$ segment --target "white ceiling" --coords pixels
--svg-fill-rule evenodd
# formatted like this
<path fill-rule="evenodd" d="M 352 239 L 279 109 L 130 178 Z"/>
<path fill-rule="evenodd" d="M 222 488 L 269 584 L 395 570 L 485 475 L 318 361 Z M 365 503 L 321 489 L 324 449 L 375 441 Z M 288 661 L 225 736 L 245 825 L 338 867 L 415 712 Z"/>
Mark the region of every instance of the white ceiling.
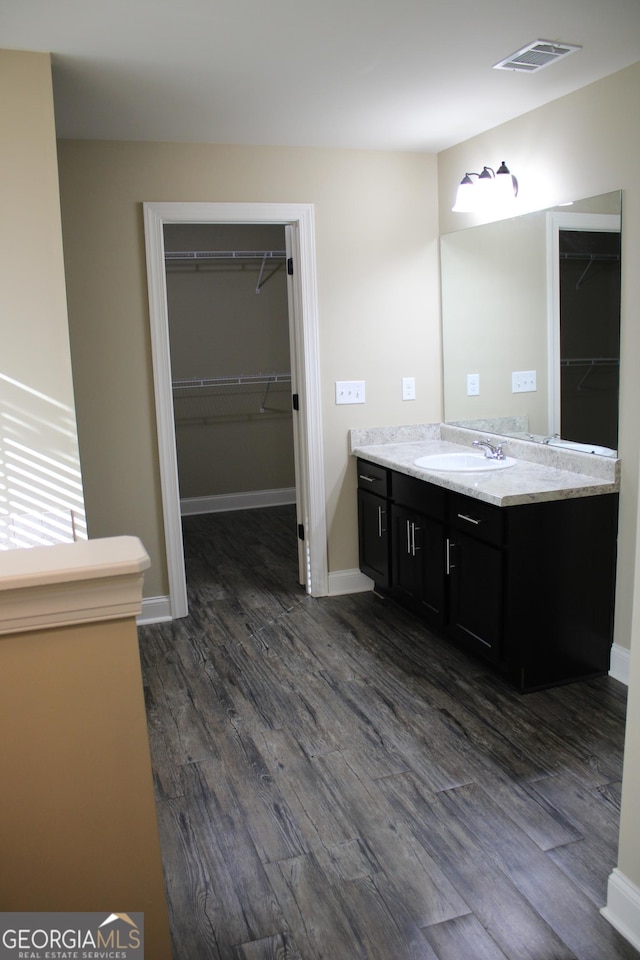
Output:
<path fill-rule="evenodd" d="M 640 60 L 640 0 L 374 0 L 0 0 L 0 48 L 52 52 L 58 135 L 64 138 L 187 141 L 233 144 L 259 144 L 401 150 L 436 152 Z M 492 65 L 537 38 L 582 45 L 582 50 L 534 74 L 493 71 Z"/>

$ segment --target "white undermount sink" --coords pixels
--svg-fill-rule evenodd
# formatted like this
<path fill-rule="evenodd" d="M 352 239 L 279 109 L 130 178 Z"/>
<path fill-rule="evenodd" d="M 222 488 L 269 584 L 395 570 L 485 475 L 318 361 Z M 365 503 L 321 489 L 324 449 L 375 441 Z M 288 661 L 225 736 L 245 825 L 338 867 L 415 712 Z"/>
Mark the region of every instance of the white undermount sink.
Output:
<path fill-rule="evenodd" d="M 517 462 L 514 458 L 507 457 L 501 460 L 488 458 L 482 453 L 475 453 L 453 452 L 449 453 L 434 454 L 421 457 L 414 461 L 415 466 L 427 470 L 447 472 L 489 472 L 506 469 L 515 466 Z"/>

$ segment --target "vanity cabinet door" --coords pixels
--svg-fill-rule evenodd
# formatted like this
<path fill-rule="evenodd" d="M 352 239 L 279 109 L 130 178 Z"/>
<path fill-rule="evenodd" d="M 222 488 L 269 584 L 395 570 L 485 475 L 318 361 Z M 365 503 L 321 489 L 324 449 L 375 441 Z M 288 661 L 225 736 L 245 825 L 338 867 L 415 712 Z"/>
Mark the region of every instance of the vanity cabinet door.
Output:
<path fill-rule="evenodd" d="M 497 662 L 502 658 L 503 612 L 503 550 L 458 530 L 450 529 L 446 544 L 446 557 L 449 588 L 449 633 L 460 644 L 484 658 Z"/>
<path fill-rule="evenodd" d="M 445 618 L 444 535 L 444 525 L 433 518 L 409 508 L 393 504 L 391 508 L 392 526 L 392 574 L 393 592 L 397 599 L 435 626 L 442 626 Z"/>
<path fill-rule="evenodd" d="M 389 513 L 388 500 L 359 488 L 358 495 L 359 564 L 360 569 L 380 587 L 388 587 L 390 582 L 389 535 L 388 531 Z"/>
<path fill-rule="evenodd" d="M 498 507 L 452 492 L 448 499 L 448 533 L 446 545 L 446 562 L 449 585 L 449 633 L 457 642 L 485 658 L 498 663 L 503 657 L 504 593 L 504 512 Z"/>
<path fill-rule="evenodd" d="M 385 468 L 361 459 L 357 459 L 358 495 L 359 566 L 362 571 L 373 580 L 378 587 L 385 588 L 390 584 L 389 492 L 390 484 L 389 471 Z"/>

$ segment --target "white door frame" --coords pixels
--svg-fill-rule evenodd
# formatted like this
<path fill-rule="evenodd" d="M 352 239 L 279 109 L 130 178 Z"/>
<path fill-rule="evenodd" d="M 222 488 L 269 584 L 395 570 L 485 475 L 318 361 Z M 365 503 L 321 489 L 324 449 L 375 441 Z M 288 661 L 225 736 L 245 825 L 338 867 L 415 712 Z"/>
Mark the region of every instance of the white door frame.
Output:
<path fill-rule="evenodd" d="M 163 226 L 172 223 L 283 224 L 295 267 L 289 296 L 292 368 L 292 391 L 299 396 L 297 428 L 294 432 L 298 520 L 304 527 L 303 555 L 305 571 L 305 589 L 313 596 L 327 596 L 328 577 L 325 492 L 322 445 L 321 396 L 315 250 L 314 207 L 310 204 L 183 202 L 143 203 L 149 300 L 152 355 L 165 540 L 168 573 L 170 614 L 172 619 L 188 614 L 181 520 L 171 374 Z"/>
<path fill-rule="evenodd" d="M 547 213 L 547 241 L 546 246 L 547 264 L 548 372 L 548 434 L 560 433 L 561 418 L 560 317 L 560 279 L 559 236 L 561 230 L 582 230 L 594 232 L 621 232 L 621 217 L 617 214 L 573 213 L 560 211 Z"/>

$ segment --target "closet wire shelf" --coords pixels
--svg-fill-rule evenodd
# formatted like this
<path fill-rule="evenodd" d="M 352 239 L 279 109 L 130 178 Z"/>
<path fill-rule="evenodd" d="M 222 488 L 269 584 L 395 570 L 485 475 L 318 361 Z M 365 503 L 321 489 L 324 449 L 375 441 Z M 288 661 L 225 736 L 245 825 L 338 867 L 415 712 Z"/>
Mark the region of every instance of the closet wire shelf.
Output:
<path fill-rule="evenodd" d="M 263 374 L 179 379 L 172 380 L 175 424 L 204 424 L 228 421 L 291 417 L 291 373 L 286 373 Z"/>
<path fill-rule="evenodd" d="M 586 389 L 595 392 L 609 392 L 618 390 L 619 382 L 619 374 L 618 370 L 620 363 L 619 357 L 587 357 L 583 358 L 561 358 L 560 367 L 567 373 L 572 372 L 575 376 L 582 374 L 577 384 L 574 388 L 578 393 Z"/>
<path fill-rule="evenodd" d="M 226 263 L 235 264 L 234 268 L 243 270 L 246 266 L 259 270 L 255 291 L 258 295 L 262 287 L 283 267 L 286 260 L 286 250 L 232 250 L 228 251 L 210 250 L 187 250 L 185 251 L 164 251 L 165 267 L 172 269 L 184 269 L 185 265 L 190 269 L 198 270 L 201 266 L 222 266 Z M 268 263 L 270 268 L 269 272 L 265 273 Z"/>

